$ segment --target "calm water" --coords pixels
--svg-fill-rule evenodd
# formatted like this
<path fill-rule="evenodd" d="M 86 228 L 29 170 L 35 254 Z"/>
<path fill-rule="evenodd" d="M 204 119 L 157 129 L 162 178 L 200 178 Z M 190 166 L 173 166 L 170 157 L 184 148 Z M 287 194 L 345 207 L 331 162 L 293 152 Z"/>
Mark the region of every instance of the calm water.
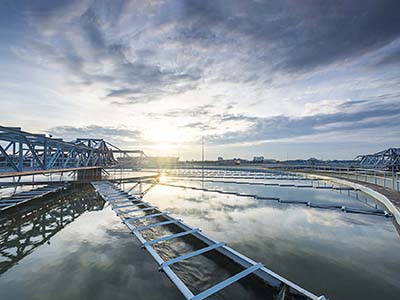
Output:
<path fill-rule="evenodd" d="M 157 186 L 145 197 L 148 201 L 157 205 L 163 210 L 169 211 L 193 226 L 199 227 L 216 239 L 227 242 L 230 246 L 257 261 L 261 261 L 272 270 L 286 277 L 317 294 L 324 294 L 333 299 L 396 299 L 400 291 L 400 239 L 392 220 L 384 217 L 345 213 L 344 212 L 311 208 L 301 205 L 282 204 L 275 201 L 263 201 L 250 198 L 164 186 Z M 371 198 L 365 204 L 365 195 L 359 194 L 357 201 L 355 192 L 341 192 L 329 190 L 305 189 L 286 187 L 240 185 L 223 183 L 205 183 L 181 180 L 171 182 L 189 186 L 193 186 L 255 194 L 262 196 L 273 196 L 289 200 L 307 200 L 320 203 L 335 203 L 353 207 L 367 207 L 375 206 Z"/>
<path fill-rule="evenodd" d="M 182 219 L 187 224 L 201 228 L 204 232 L 257 261 L 263 262 L 269 268 L 317 294 L 325 294 L 331 299 L 397 299 L 400 292 L 400 238 L 391 220 L 384 217 L 345 213 L 340 211 L 318 209 L 296 204 L 285 204 L 211 192 L 157 185 L 145 196 L 145 200 Z M 61 196 L 55 201 L 29 208 L 35 209 L 34 214 L 3 218 L 0 236 L 0 299 L 182 299 L 181 295 L 163 273 L 157 272 L 157 265 L 104 202 L 97 198 L 90 188 Z M 375 203 L 361 194 L 357 195 L 353 192 L 284 187 L 243 185 L 167 179 L 168 183 L 256 194 L 260 196 L 271 196 L 289 200 L 309 201 L 321 203 L 334 203 L 354 207 L 374 207 Z M 176 266 L 176 272 L 180 274 L 193 291 L 200 291 L 230 274 L 233 270 L 224 268 L 220 261 L 215 265 L 212 258 L 202 256 Z M 160 243 L 157 248 L 163 258 L 168 258 L 197 247 L 189 238 L 174 242 Z M 214 299 L 259 299 L 237 283 L 225 293 L 218 294 Z M 152 238 L 168 234 L 169 228 L 147 231 L 147 237 Z M 128 189 L 133 185 L 127 184 L 123 188 Z"/>
<path fill-rule="evenodd" d="M 0 263 L 0 299 L 139 299 L 180 299 L 180 294 L 164 275 L 156 271 L 157 267 L 153 260 L 140 246 L 139 242 L 134 239 L 111 209 L 89 189 L 61 197 L 62 202 L 51 203 L 48 207 L 22 219 L 3 219 L 0 237 L 1 250 Z"/>

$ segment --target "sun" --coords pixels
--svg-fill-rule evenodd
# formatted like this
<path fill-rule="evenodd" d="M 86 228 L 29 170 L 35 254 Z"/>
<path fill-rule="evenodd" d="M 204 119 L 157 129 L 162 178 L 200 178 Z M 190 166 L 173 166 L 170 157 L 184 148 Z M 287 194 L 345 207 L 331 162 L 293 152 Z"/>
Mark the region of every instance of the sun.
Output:
<path fill-rule="evenodd" d="M 173 149 L 175 147 L 171 144 L 167 143 L 161 143 L 157 144 L 153 144 L 152 148 L 154 148 L 156 150 L 166 152 L 164 151 L 169 151 Z"/>
<path fill-rule="evenodd" d="M 156 120 L 150 123 L 143 124 L 142 137 L 146 144 L 146 147 L 153 156 L 178 156 L 187 151 L 191 148 L 198 134 L 191 129 L 189 129 L 182 125 L 183 120 L 182 119 L 178 121 L 170 120 Z"/>
<path fill-rule="evenodd" d="M 148 129 L 145 134 L 147 139 L 152 142 L 156 144 L 161 148 L 169 147 L 167 145 L 171 144 L 175 144 L 181 142 L 182 140 L 182 134 L 179 129 L 173 127 L 169 125 L 163 124 Z"/>

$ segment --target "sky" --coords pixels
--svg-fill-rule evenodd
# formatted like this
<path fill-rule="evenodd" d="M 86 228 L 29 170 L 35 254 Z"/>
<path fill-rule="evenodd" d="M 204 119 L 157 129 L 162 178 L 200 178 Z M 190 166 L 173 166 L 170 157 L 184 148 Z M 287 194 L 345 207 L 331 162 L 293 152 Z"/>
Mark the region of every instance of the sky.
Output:
<path fill-rule="evenodd" d="M 201 137 L 205 137 L 205 159 L 263 156 L 267 158 L 288 159 L 316 157 L 322 159 L 351 159 L 358 155 L 400 146 L 400 2 L 383 0 L 321 1 L 317 0 L 225 1 L 187 0 L 173 1 L 115 0 L 111 1 L 81 0 L 72 1 L 62 0 L 1 0 L 0 5 L 0 90 L 1 126 L 20 126 L 27 131 L 50 134 L 68 141 L 81 137 L 102 138 L 124 149 L 142 149 L 149 155 L 178 156 L 182 159 L 201 159 Z"/>

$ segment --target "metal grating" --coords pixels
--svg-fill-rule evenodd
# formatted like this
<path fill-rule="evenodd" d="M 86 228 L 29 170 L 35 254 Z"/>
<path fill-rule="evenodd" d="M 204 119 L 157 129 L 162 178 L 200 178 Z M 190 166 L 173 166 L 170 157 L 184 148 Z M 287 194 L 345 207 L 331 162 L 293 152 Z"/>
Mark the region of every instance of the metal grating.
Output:
<path fill-rule="evenodd" d="M 108 181 L 92 182 L 92 184 L 104 200 L 108 201 L 116 212 L 131 231 L 143 245 L 156 261 L 162 270 L 171 280 L 184 296 L 188 300 L 199 300 L 208 298 L 216 293 L 246 276 L 253 274 L 257 276 L 271 286 L 278 288 L 283 285 L 289 287 L 298 297 L 298 299 L 327 300 L 324 296 L 317 296 L 275 273 L 264 266 L 237 252 L 223 243 L 214 240 L 203 233 L 198 228 L 193 228 L 168 214 L 157 210 L 157 208 L 143 201 L 139 198 L 134 197 L 123 191 Z M 194 295 L 181 279 L 173 271 L 169 266 L 175 263 L 212 250 L 217 251 L 241 266 L 244 270 L 233 276 L 196 295 Z M 208 245 L 207 247 L 185 254 L 167 261 L 164 261 L 152 246 L 160 241 L 171 240 L 185 235 L 191 235 Z M 124 217 L 126 212 L 118 210 L 122 207 L 114 204 L 127 199 L 133 200 L 131 204 L 123 207 L 137 207 L 140 211 L 148 207 L 151 213 L 148 218 L 161 216 L 166 220 L 160 222 L 142 226 L 134 226 L 131 222 L 132 219 Z M 141 232 L 150 228 L 167 225 L 170 224 L 175 224 L 183 230 L 183 232 L 148 241 L 143 236 Z M 128 210 L 132 212 L 137 210 Z"/>

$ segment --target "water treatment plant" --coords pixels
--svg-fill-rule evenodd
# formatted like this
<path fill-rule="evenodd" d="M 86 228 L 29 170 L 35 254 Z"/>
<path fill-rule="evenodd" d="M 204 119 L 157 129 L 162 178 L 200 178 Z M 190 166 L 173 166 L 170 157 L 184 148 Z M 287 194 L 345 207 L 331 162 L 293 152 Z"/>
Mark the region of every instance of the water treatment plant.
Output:
<path fill-rule="evenodd" d="M 138 165 L 133 169 L 123 168 L 116 158 L 118 154 L 135 162 L 146 154 L 138 150 L 123 150 L 98 139 L 79 139 L 69 142 L 23 131 L 19 128 L 0 127 L 1 146 L 1 235 L 0 290 L 4 299 L 26 298 L 29 293 L 39 298 L 57 297 L 63 299 L 109 298 L 111 294 L 120 300 L 132 294 L 141 299 L 312 299 L 394 299 L 400 290 L 398 274 L 400 267 L 398 151 L 393 150 L 362 157 L 352 163 L 360 166 L 346 169 L 319 166 L 307 167 L 280 165 L 266 167 L 262 165 L 240 166 L 190 166 L 148 170 Z"/>
<path fill-rule="evenodd" d="M 0 300 L 385 300 L 400 300 L 400 1 L 388 0 L 73 0 L 1 0 L 0 5 Z"/>

